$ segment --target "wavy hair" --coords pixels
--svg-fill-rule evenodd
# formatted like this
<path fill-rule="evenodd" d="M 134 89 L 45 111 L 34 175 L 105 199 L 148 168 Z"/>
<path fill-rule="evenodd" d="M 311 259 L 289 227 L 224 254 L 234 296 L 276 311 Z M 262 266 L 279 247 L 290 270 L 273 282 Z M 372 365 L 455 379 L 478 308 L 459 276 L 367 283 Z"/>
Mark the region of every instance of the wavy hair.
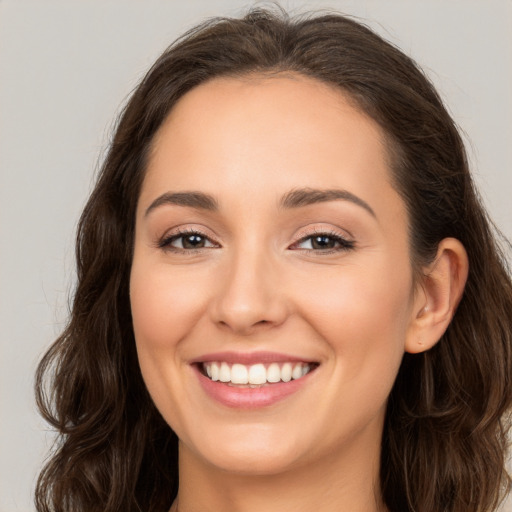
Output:
<path fill-rule="evenodd" d="M 241 19 L 216 18 L 192 29 L 168 48 L 147 73 L 122 112 L 96 184 L 79 222 L 76 251 L 78 281 L 68 326 L 41 360 L 36 377 L 37 402 L 43 416 L 59 432 L 57 443 L 38 479 L 36 501 L 38 512 L 161 512 L 169 509 L 178 489 L 177 438 L 154 406 L 142 380 L 136 355 L 128 289 L 134 237 L 135 210 L 153 137 L 177 101 L 192 88 L 215 77 L 266 73 L 295 72 L 335 86 L 350 96 L 360 110 L 377 122 L 385 132 L 393 182 L 408 209 L 412 265 L 417 270 L 434 257 L 438 243 L 445 237 L 456 237 L 467 249 L 470 268 L 465 292 L 451 324 L 437 345 L 426 353 L 405 355 L 388 402 L 381 452 L 380 489 L 385 504 L 393 512 L 481 512 L 495 510 L 510 483 L 505 464 L 509 413 L 512 397 L 512 284 L 503 249 L 507 245 L 488 218 L 472 182 L 463 143 L 455 125 L 430 81 L 412 60 L 361 23 L 339 14 L 323 13 L 292 18 L 279 9 L 253 9 Z"/>

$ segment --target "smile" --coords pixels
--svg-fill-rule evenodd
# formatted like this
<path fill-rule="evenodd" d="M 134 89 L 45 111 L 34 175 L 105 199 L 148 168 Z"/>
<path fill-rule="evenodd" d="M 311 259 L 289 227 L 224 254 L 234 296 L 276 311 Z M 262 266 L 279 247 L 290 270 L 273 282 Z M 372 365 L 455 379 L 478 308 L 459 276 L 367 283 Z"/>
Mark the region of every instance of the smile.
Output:
<path fill-rule="evenodd" d="M 206 362 L 201 365 L 203 374 L 213 381 L 225 383 L 238 386 L 246 386 L 251 387 L 282 382 L 288 382 L 302 378 L 314 368 L 313 364 L 302 362 L 289 362 L 264 364 L 260 363 L 250 365 L 246 365 L 238 363 L 230 364 L 226 362 Z"/>
<path fill-rule="evenodd" d="M 271 352 L 242 353 L 237 352 L 221 352 L 213 354 L 209 354 L 191 361 L 191 367 L 196 375 L 202 388 L 208 397 L 221 405 L 237 409 L 256 409 L 273 405 L 297 393 L 308 384 L 320 365 L 319 362 L 303 359 L 299 357 Z"/>

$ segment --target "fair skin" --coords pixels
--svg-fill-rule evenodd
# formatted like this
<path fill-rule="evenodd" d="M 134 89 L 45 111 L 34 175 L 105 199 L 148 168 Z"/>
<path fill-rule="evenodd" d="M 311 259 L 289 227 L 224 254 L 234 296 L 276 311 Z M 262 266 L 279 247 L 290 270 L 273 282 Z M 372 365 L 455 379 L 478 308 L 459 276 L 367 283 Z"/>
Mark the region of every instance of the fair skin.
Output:
<path fill-rule="evenodd" d="M 392 186 L 382 130 L 339 91 L 317 81 L 297 75 L 216 79 L 194 88 L 178 102 L 156 136 L 137 208 L 135 244 L 130 286 L 134 330 L 142 376 L 157 407 L 179 438 L 180 491 L 172 510 L 183 512 L 329 511 L 374 512 L 386 510 L 379 497 L 379 457 L 386 401 L 405 351 L 420 352 L 433 346 L 447 327 L 463 290 L 468 263 L 461 243 L 449 238 L 441 243 L 436 260 L 424 272 L 429 277 L 413 280 L 404 202 Z M 213 380 L 205 374 L 223 362 L 229 368 L 238 363 L 250 372 L 252 366 L 300 367 L 292 381 L 247 385 Z"/>

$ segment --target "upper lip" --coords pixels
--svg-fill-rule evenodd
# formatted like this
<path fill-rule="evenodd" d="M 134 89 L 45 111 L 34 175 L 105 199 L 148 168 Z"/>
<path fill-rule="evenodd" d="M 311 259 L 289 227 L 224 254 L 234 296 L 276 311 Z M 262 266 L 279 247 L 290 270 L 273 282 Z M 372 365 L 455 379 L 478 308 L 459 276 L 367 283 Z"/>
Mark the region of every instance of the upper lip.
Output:
<path fill-rule="evenodd" d="M 260 363 L 267 363 L 302 362 L 310 363 L 317 362 L 312 359 L 288 354 L 266 351 L 246 352 L 225 351 L 221 352 L 209 353 L 193 359 L 190 363 L 193 364 L 211 362 L 225 362 L 231 364 L 239 363 L 240 364 L 250 365 Z"/>

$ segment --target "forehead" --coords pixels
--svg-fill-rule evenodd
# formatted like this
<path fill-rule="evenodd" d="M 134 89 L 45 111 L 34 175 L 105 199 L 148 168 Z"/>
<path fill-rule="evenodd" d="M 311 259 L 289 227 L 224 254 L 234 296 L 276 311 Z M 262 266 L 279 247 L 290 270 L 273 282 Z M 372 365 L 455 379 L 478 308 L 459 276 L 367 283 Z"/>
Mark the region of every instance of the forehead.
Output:
<path fill-rule="evenodd" d="M 355 194 L 378 200 L 387 194 L 399 199 L 391 185 L 389 160 L 384 133 L 379 125 L 361 111 L 350 97 L 339 89 L 312 78 L 290 73 L 269 76 L 263 75 L 250 75 L 243 77 L 216 78 L 192 89 L 179 100 L 155 137 L 141 196 L 153 196 L 168 189 L 177 190 L 195 190 L 199 188 L 213 195 L 223 194 L 228 191 L 239 196 L 246 193 L 248 200 L 257 194 L 266 194 L 270 191 L 283 192 L 295 187 L 332 188 L 344 188 Z"/>
<path fill-rule="evenodd" d="M 250 146 L 259 146 L 262 150 L 286 144 L 289 154 L 298 154 L 312 148 L 301 146 L 300 142 L 315 141 L 318 149 L 317 156 L 330 145 L 333 149 L 344 142 L 339 136 L 342 132 L 346 140 L 352 134 L 352 142 L 366 142 L 377 146 L 383 157 L 387 156 L 384 133 L 377 124 L 359 109 L 352 97 L 338 88 L 315 79 L 291 72 L 271 75 L 252 74 L 241 77 L 223 77 L 210 80 L 194 88 L 183 96 L 173 108 L 154 139 L 152 156 L 158 158 L 163 146 L 178 145 L 178 141 L 173 145 L 173 139 L 182 142 L 186 139 L 194 139 L 195 143 L 216 148 L 216 153 L 226 149 L 226 144 L 231 152 L 242 151 Z"/>

